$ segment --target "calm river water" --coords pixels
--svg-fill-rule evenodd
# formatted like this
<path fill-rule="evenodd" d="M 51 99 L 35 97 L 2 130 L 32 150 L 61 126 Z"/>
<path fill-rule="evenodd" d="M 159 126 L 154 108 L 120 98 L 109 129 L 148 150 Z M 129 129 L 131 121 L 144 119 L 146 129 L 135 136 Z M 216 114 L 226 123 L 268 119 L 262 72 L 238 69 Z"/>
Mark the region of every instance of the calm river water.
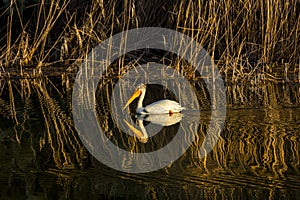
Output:
<path fill-rule="evenodd" d="M 72 111 L 72 81 L 65 77 L 60 78 L 43 77 L 39 79 L 6 79 L 0 81 L 0 185 L 0 199 L 93 199 L 112 198 L 135 199 L 300 199 L 300 105 L 294 102 L 299 101 L 299 86 L 275 85 L 268 85 L 259 89 L 252 86 L 245 89 L 240 86 L 229 87 L 227 99 L 228 105 L 224 127 L 213 149 L 203 158 L 200 154 L 200 147 L 206 135 L 211 117 L 211 112 L 204 107 L 209 105 L 203 98 L 203 94 L 199 94 L 199 105 L 204 108 L 200 113 L 201 118 L 191 109 L 186 111 L 180 116 L 167 116 L 175 119 L 164 127 L 153 119 L 142 119 L 142 126 L 146 126 L 149 137 L 146 143 L 141 142 L 137 137 L 132 137 L 125 134 L 115 125 L 114 120 L 111 116 L 110 96 L 114 81 L 108 81 L 100 87 L 100 91 L 97 95 L 97 104 L 98 120 L 108 139 L 121 148 L 133 152 L 148 152 L 162 148 L 174 138 L 179 128 L 184 126 L 180 122 L 185 120 L 190 125 L 182 132 L 187 135 L 191 132 L 196 131 L 196 139 L 179 159 L 157 171 L 137 174 L 118 171 L 103 164 L 99 161 L 87 150 L 74 126 Z M 128 131 L 140 130 L 139 121 L 135 116 L 131 115 L 132 121 L 125 125 Z M 170 92 L 164 90 L 164 95 L 156 94 L 146 96 L 146 103 L 164 97 L 173 98 Z M 158 87 L 152 86 L 149 91 L 159 91 Z M 160 133 L 151 135 L 153 129 Z M 136 100 L 130 109 L 134 110 Z"/>

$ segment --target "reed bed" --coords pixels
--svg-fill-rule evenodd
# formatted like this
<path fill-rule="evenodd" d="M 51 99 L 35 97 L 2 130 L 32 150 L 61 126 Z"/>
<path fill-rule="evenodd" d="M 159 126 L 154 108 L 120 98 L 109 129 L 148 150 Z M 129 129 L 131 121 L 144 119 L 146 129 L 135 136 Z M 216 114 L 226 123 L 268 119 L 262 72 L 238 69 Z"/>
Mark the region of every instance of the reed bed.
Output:
<path fill-rule="evenodd" d="M 116 33 L 133 28 L 151 26 L 168 28 L 179 31 L 192 37 L 205 47 L 230 82 L 236 79 L 244 79 L 256 72 L 261 72 L 274 75 L 274 69 L 281 63 L 287 64 L 295 68 L 295 73 L 299 74 L 299 66 L 300 1 L 294 0 L 285 2 L 266 0 L 257 1 L 253 0 L 242 1 L 232 0 L 219 2 L 215 1 L 158 1 L 153 2 L 128 0 L 123 2 L 117 1 L 94 1 L 80 4 L 76 1 L 62 0 L 49 1 L 43 0 L 33 2 L 13 0 L 1 6 L 1 35 L 0 64 L 2 71 L 8 71 L 8 67 L 17 68 L 21 74 L 23 68 L 30 67 L 41 70 L 45 70 L 50 66 L 67 66 L 77 60 L 81 59 L 97 44 Z M 125 69 L 118 67 L 119 74 Z"/>

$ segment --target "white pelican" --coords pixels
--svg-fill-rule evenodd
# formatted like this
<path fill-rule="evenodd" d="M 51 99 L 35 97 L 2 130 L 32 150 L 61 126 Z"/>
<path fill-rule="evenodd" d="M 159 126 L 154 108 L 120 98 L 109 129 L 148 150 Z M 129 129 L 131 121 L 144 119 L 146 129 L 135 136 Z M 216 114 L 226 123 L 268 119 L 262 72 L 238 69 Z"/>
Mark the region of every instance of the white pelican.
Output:
<path fill-rule="evenodd" d="M 177 113 L 181 112 L 185 108 L 181 106 L 178 102 L 166 99 L 164 100 L 160 100 L 153 103 L 144 107 L 142 106 L 143 102 L 146 92 L 146 85 L 142 84 L 138 86 L 136 90 L 130 98 L 126 104 L 123 108 L 123 111 L 135 98 L 140 97 L 137 106 L 136 113 L 139 114 L 166 114 L 166 113 L 170 114 Z"/>

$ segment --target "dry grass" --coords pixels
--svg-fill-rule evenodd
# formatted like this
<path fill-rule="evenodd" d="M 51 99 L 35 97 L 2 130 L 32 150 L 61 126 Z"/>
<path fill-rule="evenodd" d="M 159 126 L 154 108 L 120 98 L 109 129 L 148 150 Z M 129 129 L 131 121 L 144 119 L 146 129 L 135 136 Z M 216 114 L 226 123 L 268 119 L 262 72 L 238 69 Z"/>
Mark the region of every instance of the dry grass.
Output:
<path fill-rule="evenodd" d="M 74 61 L 84 57 L 92 47 L 113 34 L 136 27 L 154 26 L 170 28 L 184 33 L 192 37 L 205 47 L 220 67 L 222 72 L 234 79 L 238 76 L 244 78 L 256 71 L 272 72 L 272 63 L 287 63 L 293 66 L 299 65 L 300 2 L 296 0 L 285 2 L 266 0 L 257 1 L 253 0 L 241 1 L 233 0 L 220 2 L 216 1 L 189 1 L 185 2 L 179 1 L 157 1 L 153 2 L 128 0 L 124 2 L 112 1 L 103 3 L 103 0 L 93 2 L 77 8 L 76 2 L 67 0 L 57 0 L 53 1 L 41 0 L 36 3 L 20 2 L 16 0 L 2 8 L 1 22 L 5 28 L 1 28 L 1 35 L 0 64 L 3 71 L 10 67 L 20 68 L 20 74 L 23 68 L 29 66 L 39 69 L 60 64 L 67 66 Z"/>

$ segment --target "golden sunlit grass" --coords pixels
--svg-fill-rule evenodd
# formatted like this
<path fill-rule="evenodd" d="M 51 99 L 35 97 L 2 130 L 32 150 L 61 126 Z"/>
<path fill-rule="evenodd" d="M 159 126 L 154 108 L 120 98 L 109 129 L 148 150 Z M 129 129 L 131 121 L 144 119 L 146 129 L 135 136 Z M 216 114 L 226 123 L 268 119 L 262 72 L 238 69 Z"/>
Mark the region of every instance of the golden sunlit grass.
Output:
<path fill-rule="evenodd" d="M 5 28 L 1 28 L 2 36 L 1 41 L 0 58 L 2 71 L 7 71 L 8 67 L 18 68 L 21 75 L 23 67 L 31 66 L 39 71 L 47 69 L 47 66 L 67 66 L 74 61 L 84 58 L 91 48 L 110 36 L 116 33 L 133 28 L 151 26 L 164 27 L 179 31 L 192 37 L 205 47 L 209 53 L 229 80 L 246 79 L 255 72 L 261 72 L 270 74 L 274 73 L 274 63 L 277 68 L 281 62 L 287 64 L 295 68 L 295 73 L 299 73 L 300 15 L 300 3 L 296 0 L 285 2 L 266 0 L 254 1 L 256 0 L 239 1 L 233 0 L 220 2 L 216 1 L 158 1 L 154 2 L 129 0 L 124 2 L 114 1 L 105 2 L 101 1 L 94 1 L 89 4 L 85 4 L 86 8 L 70 9 L 76 6 L 74 2 L 67 0 L 57 0 L 53 1 L 41 0 L 36 3 L 20 2 L 15 0 L 6 5 L 1 14 L 2 22 Z M 31 11 L 31 17 L 26 16 L 26 9 Z M 120 66 L 118 75 L 123 70 Z"/>

